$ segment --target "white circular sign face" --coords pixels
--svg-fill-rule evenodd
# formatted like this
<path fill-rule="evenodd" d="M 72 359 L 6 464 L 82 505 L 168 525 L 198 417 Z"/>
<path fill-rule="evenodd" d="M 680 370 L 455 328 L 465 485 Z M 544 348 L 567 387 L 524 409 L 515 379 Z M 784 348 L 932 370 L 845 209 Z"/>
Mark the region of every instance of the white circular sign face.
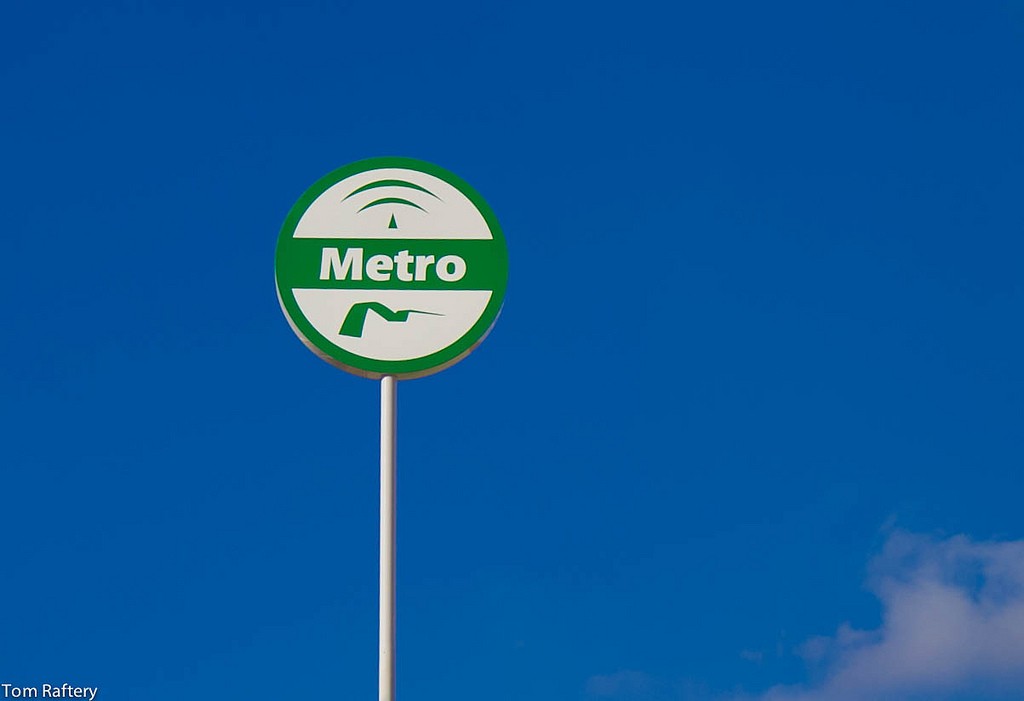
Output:
<path fill-rule="evenodd" d="M 426 162 L 400 158 L 379 158 L 357 162 L 330 173 L 311 187 L 297 202 L 286 219 L 278 241 L 275 264 L 278 297 L 290 325 L 307 346 L 326 361 L 361 376 L 375 378 L 390 374 L 403 379 L 428 375 L 454 364 L 470 353 L 485 337 L 499 314 L 507 281 L 507 249 L 497 220 L 482 198 L 460 178 Z"/>

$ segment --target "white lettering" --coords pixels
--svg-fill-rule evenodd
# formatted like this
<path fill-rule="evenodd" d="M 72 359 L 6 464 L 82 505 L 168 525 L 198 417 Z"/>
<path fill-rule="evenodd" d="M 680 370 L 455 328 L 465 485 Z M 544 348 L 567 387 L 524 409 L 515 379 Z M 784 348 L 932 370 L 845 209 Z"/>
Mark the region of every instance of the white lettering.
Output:
<path fill-rule="evenodd" d="M 409 250 L 403 250 L 392 256 L 380 254 L 370 256 L 365 265 L 365 276 L 371 280 L 378 282 L 386 282 L 391 280 L 393 271 L 400 282 L 426 281 L 432 265 L 438 279 L 444 282 L 456 282 L 462 279 L 467 271 L 466 261 L 458 255 L 445 255 L 436 260 L 434 255 L 410 255 Z M 362 281 L 364 273 L 364 248 L 346 248 L 343 256 L 337 247 L 323 247 L 321 254 L 321 261 L 319 279 L 325 282 L 332 279 L 340 281 L 347 280 Z"/>
<path fill-rule="evenodd" d="M 369 258 L 366 265 L 366 271 L 367 275 L 371 280 L 378 281 L 388 281 L 391 277 L 391 271 L 394 266 L 394 262 L 389 256 L 383 255 L 374 255 Z"/>
<path fill-rule="evenodd" d="M 427 278 L 427 273 L 430 265 L 434 264 L 435 260 L 435 256 L 421 256 L 416 256 L 415 269 L 415 280 L 420 281 L 425 281 Z"/>
<path fill-rule="evenodd" d="M 454 282 L 463 278 L 466 272 L 466 261 L 457 255 L 446 255 L 439 259 L 436 266 L 436 274 L 442 281 L 449 282 Z"/>
<path fill-rule="evenodd" d="M 63 683 L 60 687 L 49 684 L 42 684 L 41 694 L 35 689 L 14 689 L 20 693 L 12 694 L 13 697 L 19 698 L 22 696 L 35 698 L 40 696 L 43 698 L 76 698 L 89 699 L 89 701 L 95 701 L 98 691 L 98 687 L 77 687 L 67 683 Z"/>
<path fill-rule="evenodd" d="M 409 282 L 413 280 L 413 275 L 410 269 L 410 265 L 414 260 L 413 256 L 409 255 L 409 250 L 404 250 L 396 254 L 394 258 L 396 269 L 396 273 L 399 280 L 405 282 Z"/>
<path fill-rule="evenodd" d="M 363 271 L 363 248 L 347 249 L 343 260 L 341 259 L 338 248 L 324 247 L 322 253 L 320 276 L 320 280 L 329 280 L 332 272 L 335 280 L 345 280 L 351 272 L 352 280 L 361 280 Z"/>

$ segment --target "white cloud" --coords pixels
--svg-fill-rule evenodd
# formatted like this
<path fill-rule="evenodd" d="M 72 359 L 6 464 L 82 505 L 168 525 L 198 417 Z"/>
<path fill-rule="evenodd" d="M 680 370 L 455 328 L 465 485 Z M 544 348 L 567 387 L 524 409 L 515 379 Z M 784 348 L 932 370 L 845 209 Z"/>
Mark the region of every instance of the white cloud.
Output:
<path fill-rule="evenodd" d="M 1024 541 L 976 542 L 962 536 L 941 540 L 902 531 L 892 531 L 882 552 L 870 565 L 869 588 L 880 598 L 884 619 L 879 629 L 864 631 L 843 623 L 833 636 L 812 638 L 796 650 L 811 665 L 821 668 L 820 683 L 801 686 L 778 686 L 755 698 L 761 701 L 895 701 L 923 699 L 934 701 L 958 694 L 1011 694 L 1024 698 Z"/>

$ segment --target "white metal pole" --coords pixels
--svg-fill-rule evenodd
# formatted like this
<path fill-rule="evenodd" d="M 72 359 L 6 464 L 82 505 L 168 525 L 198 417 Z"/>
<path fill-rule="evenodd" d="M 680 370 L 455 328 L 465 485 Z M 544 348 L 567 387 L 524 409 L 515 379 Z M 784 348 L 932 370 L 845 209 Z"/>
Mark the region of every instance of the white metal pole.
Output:
<path fill-rule="evenodd" d="M 380 549 L 379 612 L 379 701 L 395 701 L 395 654 L 396 632 L 395 618 L 396 524 L 395 512 L 396 492 L 396 438 L 397 418 L 396 379 L 392 376 L 384 376 L 381 381 L 380 472 Z"/>

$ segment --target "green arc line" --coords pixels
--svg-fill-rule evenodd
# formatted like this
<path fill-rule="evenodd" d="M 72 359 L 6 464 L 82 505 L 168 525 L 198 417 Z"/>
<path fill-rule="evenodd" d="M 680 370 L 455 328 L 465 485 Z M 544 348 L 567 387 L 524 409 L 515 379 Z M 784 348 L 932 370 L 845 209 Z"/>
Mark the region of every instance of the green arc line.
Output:
<path fill-rule="evenodd" d="M 404 187 L 420 191 L 430 195 L 436 199 L 440 200 L 439 197 L 427 189 L 415 183 L 398 179 L 386 179 L 371 182 L 358 188 L 347 195 L 342 201 L 344 201 L 355 195 L 372 189 L 384 187 Z"/>
<path fill-rule="evenodd" d="M 365 205 L 357 211 L 360 212 L 372 207 L 389 204 L 399 204 L 411 206 L 422 211 L 427 212 L 424 208 L 413 202 L 402 198 L 392 197 L 388 197 L 375 200 Z"/>
<path fill-rule="evenodd" d="M 432 312 L 416 310 L 400 310 L 394 311 L 379 302 L 361 302 L 353 305 L 348 312 L 338 334 L 353 337 L 361 337 L 368 312 L 372 310 L 388 322 L 406 322 L 411 314 L 420 314 L 438 316 L 444 315 Z"/>

